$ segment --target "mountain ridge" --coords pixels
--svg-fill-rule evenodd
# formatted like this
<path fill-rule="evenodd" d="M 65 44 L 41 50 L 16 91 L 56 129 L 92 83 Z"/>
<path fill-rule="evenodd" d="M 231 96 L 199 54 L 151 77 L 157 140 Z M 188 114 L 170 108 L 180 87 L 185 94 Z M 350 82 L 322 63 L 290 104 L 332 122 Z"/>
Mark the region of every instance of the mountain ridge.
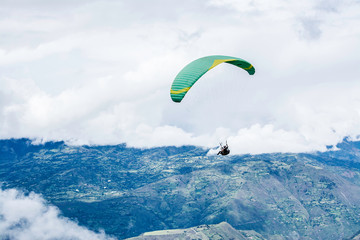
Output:
<path fill-rule="evenodd" d="M 245 240 L 246 239 L 260 240 L 264 239 L 260 234 L 254 231 L 243 231 L 234 229 L 231 225 L 226 222 L 222 222 L 218 224 L 208 225 L 202 225 L 185 229 L 179 229 L 163 230 L 144 233 L 139 236 L 126 239 L 129 240 L 169 240 L 176 239 L 180 240 L 191 239 L 201 239 L 205 240 L 220 239 L 226 240 L 231 239 Z"/>
<path fill-rule="evenodd" d="M 127 148 L 124 144 L 113 146 L 69 146 L 62 142 L 51 142 L 33 146 L 30 139 L 14 139 L 12 140 L 0 140 L 0 179 L 3 188 L 17 188 L 42 194 L 46 200 L 59 207 L 64 215 L 93 230 L 103 229 L 109 234 L 114 235 L 121 239 L 138 236 L 145 232 L 168 229 L 183 229 L 206 224 L 217 224 L 221 222 L 227 222 L 237 230 L 254 230 L 267 239 L 309 239 L 318 238 L 327 239 L 350 238 L 359 230 L 360 200 L 360 143 L 346 140 L 336 146 L 340 149 L 336 151 L 305 153 L 280 153 L 251 155 L 207 156 L 207 149 L 192 146 L 176 147 L 165 147 L 146 149 Z"/>

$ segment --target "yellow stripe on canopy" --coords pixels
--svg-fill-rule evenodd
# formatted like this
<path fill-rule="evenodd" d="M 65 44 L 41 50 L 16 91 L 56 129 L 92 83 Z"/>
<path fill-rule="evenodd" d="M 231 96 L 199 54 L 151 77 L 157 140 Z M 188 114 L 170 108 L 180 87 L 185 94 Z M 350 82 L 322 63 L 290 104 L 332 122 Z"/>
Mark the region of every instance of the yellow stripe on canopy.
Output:
<path fill-rule="evenodd" d="M 177 91 L 171 89 L 170 93 L 173 94 L 180 94 L 186 92 L 191 88 L 189 87 L 184 88 L 179 90 L 175 90 Z"/>
<path fill-rule="evenodd" d="M 244 70 L 248 70 L 252 68 L 254 66 L 251 65 L 247 68 L 243 68 Z"/>
<path fill-rule="evenodd" d="M 222 63 L 230 61 L 234 61 L 237 59 L 215 59 L 212 65 L 209 69 L 209 70 Z"/>

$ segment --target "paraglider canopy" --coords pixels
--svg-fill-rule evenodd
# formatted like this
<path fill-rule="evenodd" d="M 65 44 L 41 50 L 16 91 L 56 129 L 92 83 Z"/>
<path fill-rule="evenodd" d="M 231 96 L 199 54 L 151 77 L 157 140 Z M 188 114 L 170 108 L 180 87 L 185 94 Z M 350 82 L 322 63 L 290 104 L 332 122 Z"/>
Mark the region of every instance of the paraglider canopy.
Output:
<path fill-rule="evenodd" d="M 240 58 L 233 57 L 220 55 L 209 56 L 200 58 L 190 63 L 183 68 L 178 74 L 172 84 L 170 92 L 171 97 L 174 102 L 181 102 L 184 97 L 189 90 L 194 84 L 202 76 L 208 71 L 222 63 L 227 63 L 241 68 L 248 72 L 252 76 L 255 72 L 255 68 L 248 62 Z"/>

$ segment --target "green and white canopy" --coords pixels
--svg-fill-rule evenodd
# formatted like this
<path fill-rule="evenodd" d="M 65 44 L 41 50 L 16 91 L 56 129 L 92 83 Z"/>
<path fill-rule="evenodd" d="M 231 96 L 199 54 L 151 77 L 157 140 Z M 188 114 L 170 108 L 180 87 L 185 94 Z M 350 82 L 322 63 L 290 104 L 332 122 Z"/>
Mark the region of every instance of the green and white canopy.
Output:
<path fill-rule="evenodd" d="M 184 97 L 189 90 L 199 78 L 205 74 L 205 73 L 221 63 L 227 63 L 241 68 L 247 71 L 252 76 L 255 72 L 255 68 L 248 62 L 240 58 L 218 55 L 209 56 L 200 58 L 196 60 L 185 66 L 178 74 L 172 84 L 170 92 L 171 97 L 174 102 L 181 102 Z"/>

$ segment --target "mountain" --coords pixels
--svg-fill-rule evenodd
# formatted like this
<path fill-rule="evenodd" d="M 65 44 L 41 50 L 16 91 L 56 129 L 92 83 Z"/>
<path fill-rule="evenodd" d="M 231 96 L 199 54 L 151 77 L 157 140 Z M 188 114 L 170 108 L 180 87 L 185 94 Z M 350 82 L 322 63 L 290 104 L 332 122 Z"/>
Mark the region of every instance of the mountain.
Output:
<path fill-rule="evenodd" d="M 244 240 L 248 239 L 259 240 L 265 239 L 261 235 L 253 231 L 242 231 L 234 229 L 232 226 L 225 222 L 220 223 L 212 225 L 202 225 L 186 229 L 162 230 L 145 233 L 137 237 L 127 239 L 130 240 L 171 240 L 176 239 L 180 240 L 193 239 L 201 239 L 206 240 L 219 239 L 228 240 L 233 239 Z"/>
<path fill-rule="evenodd" d="M 50 142 L 40 145 L 33 145 L 29 139 L 0 140 L 0 179 L 3 188 L 16 188 L 39 193 L 52 204 L 60 208 L 64 216 L 75 219 L 81 224 L 93 230 L 104 229 L 106 233 L 116 236 L 120 239 L 138 236 L 146 232 L 170 229 L 185 229 L 206 224 L 210 225 L 226 222 L 237 230 L 251 230 L 260 234 L 266 239 L 346 239 L 354 236 L 360 229 L 360 142 L 351 142 L 346 139 L 336 147 L 340 150 L 335 151 L 293 154 L 289 153 L 231 156 L 207 156 L 208 149 L 191 146 L 143 149 L 129 148 L 125 145 L 107 146 L 69 146 L 62 142 Z"/>

